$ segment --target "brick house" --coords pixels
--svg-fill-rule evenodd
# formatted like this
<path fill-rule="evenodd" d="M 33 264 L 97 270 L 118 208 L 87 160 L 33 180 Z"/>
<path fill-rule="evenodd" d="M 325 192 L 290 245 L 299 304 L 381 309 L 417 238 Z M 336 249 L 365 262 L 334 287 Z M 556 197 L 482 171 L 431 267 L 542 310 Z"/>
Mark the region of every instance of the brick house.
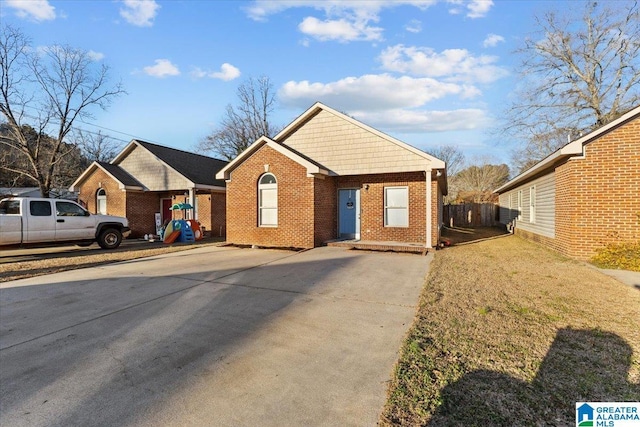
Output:
<path fill-rule="evenodd" d="M 93 162 L 72 185 L 70 189 L 79 193 L 78 200 L 85 205 L 90 212 L 123 216 L 127 217 L 134 237 L 156 233 L 155 213 L 160 213 L 162 225 L 171 218 L 182 218 L 184 211 L 173 211 L 169 209 L 173 204 L 187 202 L 196 208 L 192 211 L 186 211 L 187 216 L 194 216 L 206 230 L 210 230 L 214 236 L 224 236 L 226 211 L 225 204 L 225 181 L 215 179 L 215 174 L 225 166 L 228 162 L 159 145 L 133 139 L 110 163 L 102 162 Z"/>
<path fill-rule="evenodd" d="M 261 137 L 219 172 L 216 177 L 227 181 L 227 241 L 231 243 L 278 247 L 312 248 L 335 239 L 352 239 L 365 241 L 410 242 L 429 248 L 438 244 L 442 219 L 442 198 L 446 191 L 446 175 L 444 162 L 320 103 L 316 103 L 273 138 Z"/>
<path fill-rule="evenodd" d="M 571 258 L 586 260 L 592 257 L 596 250 L 611 242 L 640 241 L 640 107 L 636 107 L 616 120 L 566 145 L 496 190 L 499 195 L 500 222 L 514 227 L 515 233 L 544 244 Z"/>

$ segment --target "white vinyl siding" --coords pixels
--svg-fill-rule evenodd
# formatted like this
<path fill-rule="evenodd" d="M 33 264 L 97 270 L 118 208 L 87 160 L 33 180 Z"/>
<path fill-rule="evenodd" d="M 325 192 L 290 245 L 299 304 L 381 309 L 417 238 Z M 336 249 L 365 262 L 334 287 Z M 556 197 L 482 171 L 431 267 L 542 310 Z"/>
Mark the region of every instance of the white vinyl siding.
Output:
<path fill-rule="evenodd" d="M 522 211 L 522 218 L 517 222 L 516 227 L 548 237 L 555 238 L 555 174 L 553 172 L 500 195 L 499 199 L 500 207 L 500 223 L 507 224 L 518 217 L 518 210 Z M 530 200 L 533 193 L 535 200 Z"/>
<path fill-rule="evenodd" d="M 384 227 L 408 227 L 409 223 L 408 218 L 408 187 L 384 187 Z"/>
<path fill-rule="evenodd" d="M 535 223 L 536 221 L 536 186 L 531 186 L 529 192 L 529 222 L 531 223 Z"/>

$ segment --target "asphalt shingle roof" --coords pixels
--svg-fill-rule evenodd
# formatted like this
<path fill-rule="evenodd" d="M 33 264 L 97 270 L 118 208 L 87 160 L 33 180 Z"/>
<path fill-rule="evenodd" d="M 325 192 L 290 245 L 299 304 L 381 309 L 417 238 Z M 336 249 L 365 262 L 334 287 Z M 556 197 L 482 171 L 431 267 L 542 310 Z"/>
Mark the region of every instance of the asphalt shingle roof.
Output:
<path fill-rule="evenodd" d="M 119 181 L 126 186 L 131 186 L 144 187 L 143 185 L 127 172 L 119 166 L 110 163 L 104 162 L 96 162 L 104 169 Z"/>
<path fill-rule="evenodd" d="M 191 181 L 197 184 L 225 187 L 225 181 L 215 179 L 216 173 L 224 167 L 229 162 L 202 155 L 192 153 L 143 141 L 137 140 L 135 141 L 151 152 L 164 162 Z"/>

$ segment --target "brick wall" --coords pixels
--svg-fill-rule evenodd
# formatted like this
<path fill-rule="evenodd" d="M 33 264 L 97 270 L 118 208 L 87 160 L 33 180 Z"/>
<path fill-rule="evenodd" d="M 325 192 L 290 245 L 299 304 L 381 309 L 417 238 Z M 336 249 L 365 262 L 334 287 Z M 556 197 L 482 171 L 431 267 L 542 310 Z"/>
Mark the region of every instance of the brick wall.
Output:
<path fill-rule="evenodd" d="M 570 160 L 556 168 L 556 249 L 570 257 L 585 260 L 594 255 L 595 250 L 611 242 L 634 241 L 640 240 L 640 119 L 635 119 L 586 145 L 585 150 L 586 158 Z"/>
<path fill-rule="evenodd" d="M 215 192 L 211 194 L 210 216 L 209 218 L 210 226 L 206 229 L 211 230 L 213 237 L 224 237 L 226 234 L 226 194 L 221 192 Z"/>
<path fill-rule="evenodd" d="M 263 246 L 309 248 L 314 247 L 314 177 L 307 177 L 306 168 L 267 146 L 263 146 L 231 172 L 231 180 L 227 184 L 227 241 L 236 244 L 253 244 Z M 257 187 L 259 178 L 265 173 L 265 164 L 276 178 L 278 186 L 278 227 L 258 227 L 258 194 Z"/>
<path fill-rule="evenodd" d="M 82 184 L 79 189 L 79 199 L 85 206 L 90 213 L 97 213 L 96 200 L 96 193 L 99 188 L 103 188 L 107 194 L 107 214 L 118 216 L 125 216 L 126 205 L 124 192 L 119 188 L 118 183 L 101 169 L 97 168 Z"/>
<path fill-rule="evenodd" d="M 261 246 L 311 248 L 337 237 L 337 190 L 343 188 L 361 188 L 361 240 L 415 242 L 424 244 L 426 240 L 426 185 L 424 172 L 378 174 L 316 178 L 307 177 L 306 168 L 267 146 L 264 146 L 233 170 L 227 186 L 227 241 L 236 244 L 253 244 Z M 278 227 L 258 227 L 258 180 L 265 172 L 265 165 L 269 165 L 269 172 L 275 175 L 278 183 Z M 409 190 L 409 227 L 384 227 L 384 188 L 388 186 L 407 186 Z M 432 181 L 432 241 L 435 246 L 438 240 L 438 194 L 439 190 L 437 182 Z"/>
<path fill-rule="evenodd" d="M 337 234 L 337 199 L 336 180 L 332 177 L 326 177 L 323 179 L 318 178 L 314 179 L 314 196 L 315 200 L 314 209 L 314 246 L 320 246 L 329 240 L 335 239 Z"/>
<path fill-rule="evenodd" d="M 107 193 L 107 214 L 127 217 L 132 232 L 131 237 L 140 237 L 146 234 L 151 234 L 156 232 L 155 219 L 155 213 L 161 211 L 161 198 L 171 198 L 173 203 L 179 203 L 184 201 L 184 191 L 178 192 L 156 192 L 124 191 L 119 188 L 118 183 L 114 180 L 101 169 L 96 169 L 82 184 L 79 188 L 79 199 L 91 213 L 96 213 L 96 193 L 99 188 L 103 188 Z M 213 236 L 219 236 L 221 229 L 224 237 L 226 230 L 226 196 L 224 192 L 215 192 L 211 194 L 198 194 L 199 222 L 208 229 L 212 231 Z M 182 211 L 173 212 L 173 219 L 183 219 Z"/>
<path fill-rule="evenodd" d="M 210 194 L 196 194 L 197 206 L 198 210 L 197 219 L 201 227 L 205 227 L 206 230 L 211 230 L 211 214 L 213 202 Z"/>
<path fill-rule="evenodd" d="M 132 231 L 131 237 L 134 238 L 142 237 L 146 234 L 155 234 L 156 230 L 155 219 L 155 213 L 161 210 L 159 193 L 155 192 L 148 192 L 130 191 L 126 193 L 126 216 L 129 221 L 129 225 Z"/>
<path fill-rule="evenodd" d="M 426 185 L 424 172 L 410 172 L 404 173 L 378 174 L 336 177 L 337 189 L 344 188 L 360 188 L 361 220 L 361 240 L 388 241 L 426 243 L 426 202 L 425 191 Z M 384 187 L 390 186 L 407 186 L 409 190 L 409 227 L 384 227 Z M 369 189 L 364 189 L 367 184 Z"/>

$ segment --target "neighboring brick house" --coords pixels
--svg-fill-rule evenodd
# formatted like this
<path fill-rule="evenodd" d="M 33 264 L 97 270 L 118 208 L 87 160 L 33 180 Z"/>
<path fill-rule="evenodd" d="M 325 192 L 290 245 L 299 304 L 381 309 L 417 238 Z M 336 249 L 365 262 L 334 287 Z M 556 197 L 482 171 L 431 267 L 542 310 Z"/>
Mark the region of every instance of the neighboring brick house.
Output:
<path fill-rule="evenodd" d="M 183 212 L 169 210 L 173 204 L 187 202 L 196 208 L 192 211 L 187 211 L 188 216 L 193 215 L 206 230 L 210 230 L 214 236 L 225 236 L 225 193 L 226 189 L 224 181 L 215 179 L 215 174 L 225 166 L 228 162 L 138 140 L 132 140 L 110 163 L 102 162 L 93 162 L 71 186 L 71 190 L 79 193 L 78 200 L 85 205 L 90 212 L 123 216 L 127 217 L 134 237 L 156 233 L 155 213 L 160 213 L 162 225 L 171 218 L 182 218 Z"/>
<path fill-rule="evenodd" d="M 640 107 L 637 107 L 610 123 L 566 145 L 496 190 L 500 201 L 500 219 L 502 223 L 514 226 L 515 233 L 544 244 L 567 256 L 582 260 L 591 258 L 597 249 L 613 242 L 635 242 L 640 240 Z"/>
<path fill-rule="evenodd" d="M 272 139 L 261 137 L 219 172 L 217 178 L 227 180 L 227 241 L 231 243 L 276 247 L 312 248 L 338 238 L 357 240 L 416 243 L 429 248 L 438 245 L 442 220 L 442 198 L 446 191 L 446 178 L 444 162 L 320 103 L 316 103 Z"/>

